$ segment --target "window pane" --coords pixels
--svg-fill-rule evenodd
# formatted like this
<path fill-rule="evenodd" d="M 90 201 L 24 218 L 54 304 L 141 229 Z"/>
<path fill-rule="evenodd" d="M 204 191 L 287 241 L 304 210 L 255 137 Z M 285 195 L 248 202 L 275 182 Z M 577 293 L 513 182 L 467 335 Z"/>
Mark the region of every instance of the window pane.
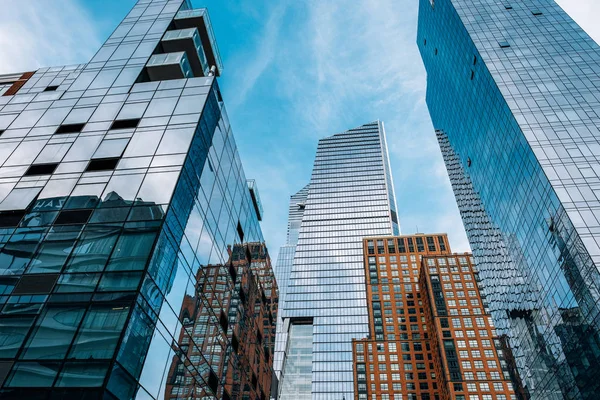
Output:
<path fill-rule="evenodd" d="M 155 155 L 154 154 L 163 135 L 164 131 L 160 130 L 152 131 L 136 132 L 132 138 L 124 154 L 124 157 L 145 156 Z"/>
<path fill-rule="evenodd" d="M 69 149 L 72 143 L 62 143 L 60 144 L 54 144 L 46 145 L 42 151 L 39 155 L 35 160 L 35 164 L 52 163 L 60 162 L 64 157 Z"/>
<path fill-rule="evenodd" d="M 96 136 L 87 136 L 79 137 L 74 143 L 63 161 L 76 161 L 89 160 L 94 153 L 100 142 L 103 137 L 98 135 Z"/>
<path fill-rule="evenodd" d="M 69 196 L 78 180 L 76 179 L 58 179 L 56 180 L 50 179 L 38 197 L 33 210 L 39 211 L 44 210 L 58 210 L 62 208 L 67 197 Z"/>
<path fill-rule="evenodd" d="M 14 357 L 22 344 L 33 322 L 33 317 L 18 317 L 16 318 L 4 318 L 0 319 L 0 358 L 10 358 Z"/>
<path fill-rule="evenodd" d="M 67 362 L 64 367 L 58 379 L 56 386 L 61 387 L 98 387 L 102 385 L 108 369 L 108 363 L 95 363 L 91 362 L 81 363 Z"/>
<path fill-rule="evenodd" d="M 112 139 L 110 140 L 103 140 L 98 148 L 92 158 L 96 159 L 101 158 L 122 157 L 121 156 L 130 139 Z"/>
<path fill-rule="evenodd" d="M 87 208 L 95 208 L 100 199 L 101 194 L 105 188 L 106 184 L 100 183 L 102 184 L 87 184 L 77 185 L 73 191 L 64 208 L 70 209 Z"/>
<path fill-rule="evenodd" d="M 131 175 L 116 175 L 111 177 L 102 197 L 102 201 L 99 207 L 118 207 L 133 204 L 139 189 L 144 178 L 144 174 L 133 174 Z"/>
<path fill-rule="evenodd" d="M 4 199 L 0 205 L 0 211 L 7 211 L 24 210 L 28 208 L 36 197 L 40 192 L 42 188 L 23 188 L 13 189 L 9 195 Z"/>
<path fill-rule="evenodd" d="M 45 229 L 41 228 L 25 228 L 17 230 L 10 240 L 0 252 L 0 273 L 10 275 L 23 273 L 24 269 L 30 261 L 42 237 L 45 233 Z"/>
<path fill-rule="evenodd" d="M 183 153 L 187 152 L 193 137 L 194 133 L 194 128 L 187 128 L 185 129 L 171 129 L 167 130 L 162 140 L 158 149 L 157 154 L 170 154 Z"/>
<path fill-rule="evenodd" d="M 105 104 L 100 104 L 90 119 L 90 122 L 109 121 L 114 120 L 116 116 L 122 105 L 121 103 L 107 103 Z"/>
<path fill-rule="evenodd" d="M 100 276 L 100 274 L 62 274 L 57 284 L 55 291 L 59 293 L 91 292 L 93 292 L 96 286 Z"/>
<path fill-rule="evenodd" d="M 145 178 L 137 197 L 137 204 L 144 203 L 164 204 L 169 202 L 175 185 L 180 172 L 167 172 L 165 173 L 149 173 Z"/>
<path fill-rule="evenodd" d="M 141 280 L 142 272 L 127 272 L 123 273 L 105 273 L 98 287 L 99 291 L 130 291 L 135 290 L 138 288 L 140 280 Z"/>
<path fill-rule="evenodd" d="M 6 162 L 4 166 L 24 165 L 32 163 L 41 151 L 45 145 L 47 141 L 43 140 L 44 141 L 26 141 L 21 143 Z"/>
<path fill-rule="evenodd" d="M 158 232 L 139 229 L 126 229 L 119 239 L 116 245 L 107 269 L 115 271 L 124 270 L 139 270 L 144 269 L 149 255 Z"/>
<path fill-rule="evenodd" d="M 51 387 L 56 376 L 60 365 L 56 363 L 19 362 L 14 366 L 6 386 L 11 387 Z"/>
<path fill-rule="evenodd" d="M 64 308 L 60 308 L 48 308 L 38 321 L 37 325 L 34 332 L 28 341 L 23 356 L 26 359 L 62 359 L 65 355 L 80 323 L 86 309 L 80 307 Z"/>
<path fill-rule="evenodd" d="M 44 240 L 32 262 L 29 267 L 28 273 L 45 273 L 60 272 L 68 256 L 69 256 L 82 227 L 65 226 L 63 227 L 53 227 Z"/>
<path fill-rule="evenodd" d="M 149 117 L 166 116 L 171 115 L 174 109 L 178 99 L 176 98 L 156 98 L 152 100 L 144 116 L 145 117 Z"/>
<path fill-rule="evenodd" d="M 68 263 L 67 272 L 90 272 L 103 270 L 117 239 L 119 232 L 119 228 L 111 226 L 100 226 L 88 225 L 82 236 L 77 244 L 72 256 Z"/>
<path fill-rule="evenodd" d="M 126 320 L 129 309 L 129 307 L 113 307 L 103 305 L 92 308 L 87 314 L 82 325 L 81 329 L 69 354 L 69 358 L 86 359 L 107 359 L 111 358 L 115 350 L 116 345 Z"/>

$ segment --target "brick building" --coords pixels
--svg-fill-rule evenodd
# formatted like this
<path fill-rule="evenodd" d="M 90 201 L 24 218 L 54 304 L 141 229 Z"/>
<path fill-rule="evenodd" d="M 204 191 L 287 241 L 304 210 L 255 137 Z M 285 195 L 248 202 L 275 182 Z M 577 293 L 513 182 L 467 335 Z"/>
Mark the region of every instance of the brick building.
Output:
<path fill-rule="evenodd" d="M 408 236 L 369 238 L 364 239 L 364 259 L 370 335 L 367 339 L 353 341 L 353 352 L 355 379 L 355 398 L 362 400 L 506 400 L 515 398 L 503 354 L 492 323 L 477 285 L 477 273 L 470 254 L 452 254 L 446 234 L 417 234 Z"/>

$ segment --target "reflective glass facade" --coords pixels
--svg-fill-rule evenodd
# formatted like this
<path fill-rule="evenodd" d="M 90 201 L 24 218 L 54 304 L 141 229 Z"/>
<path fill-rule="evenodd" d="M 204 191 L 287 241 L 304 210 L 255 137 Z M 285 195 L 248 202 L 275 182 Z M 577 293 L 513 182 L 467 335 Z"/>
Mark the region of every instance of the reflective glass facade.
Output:
<path fill-rule="evenodd" d="M 267 398 L 270 392 L 278 290 L 259 224 L 257 187 L 247 184 L 216 78 L 222 71 L 206 10 L 190 12 L 187 0 L 140 0 L 88 64 L 42 69 L 16 77 L 0 97 L 0 398 L 5 399 L 154 399 Z M 190 67 L 149 64 L 151 56 L 183 51 Z M 195 28 L 200 35 L 180 35 L 183 42 L 169 37 L 169 49 L 161 40 L 167 31 Z M 200 54 L 216 69 L 193 69 Z"/>
<path fill-rule="evenodd" d="M 307 185 L 298 192 L 290 197 L 287 238 L 286 245 L 282 246 L 279 251 L 275 272 L 279 288 L 279 296 L 280 300 L 279 305 L 280 309 L 284 308 L 283 303 L 293 263 L 300 228 L 305 208 L 306 200 L 308 193 L 309 185 Z M 273 366 L 279 380 L 281 377 L 281 372 L 287 344 L 287 329 L 284 328 L 283 320 L 280 313 L 278 316 L 274 363 Z"/>
<path fill-rule="evenodd" d="M 304 207 L 293 264 L 287 285 L 282 312 L 285 332 L 293 331 L 294 325 L 312 326 L 312 371 L 301 368 L 288 357 L 283 362 L 280 383 L 280 396 L 284 399 L 310 396 L 307 388 L 311 388 L 313 399 L 353 398 L 352 339 L 366 337 L 368 330 L 364 269 L 362 261 L 362 237 L 390 235 L 398 232 L 395 201 L 382 122 L 375 122 L 320 140 Z M 287 341 L 287 356 L 303 354 L 304 345 L 290 337 Z M 287 370 L 295 370 L 288 379 Z"/>
<path fill-rule="evenodd" d="M 597 378 L 600 362 L 600 275 L 597 267 L 600 262 L 600 227 L 599 176 L 600 132 L 598 74 L 599 46 L 551 0 L 504 1 L 488 0 L 421 0 L 417 41 L 427 70 L 427 102 L 482 280 L 483 288 L 505 350 L 511 360 L 511 372 L 523 385 L 516 392 L 520 398 L 547 399 L 595 399 L 600 388 Z"/>

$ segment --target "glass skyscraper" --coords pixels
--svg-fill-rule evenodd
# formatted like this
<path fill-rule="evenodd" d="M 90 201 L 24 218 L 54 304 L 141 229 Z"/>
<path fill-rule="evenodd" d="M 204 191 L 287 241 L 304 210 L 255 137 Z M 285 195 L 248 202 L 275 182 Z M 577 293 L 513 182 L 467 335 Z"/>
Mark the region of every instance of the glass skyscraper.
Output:
<path fill-rule="evenodd" d="M 319 141 L 310 184 L 297 194 L 304 200 L 291 205 L 288 245 L 294 243 L 297 229 L 298 236 L 291 268 L 287 282 L 281 311 L 283 319 L 281 332 L 288 335 L 285 340 L 280 374 L 279 391 L 280 399 L 353 399 L 353 377 L 352 340 L 366 337 L 369 333 L 362 248 L 362 237 L 398 234 L 395 198 L 388 158 L 384 127 L 381 122 L 373 122 Z M 288 253 L 283 253 L 280 258 L 281 265 L 289 265 Z M 280 276 L 285 274 L 283 267 Z"/>
<path fill-rule="evenodd" d="M 305 207 L 307 194 L 309 189 L 309 185 L 307 185 L 298 192 L 290 197 L 287 238 L 285 245 L 280 248 L 275 269 L 275 273 L 279 289 L 279 308 L 283 310 L 283 303 L 293 263 L 300 228 Z M 283 320 L 279 313 L 277 323 L 277 330 L 274 361 L 273 367 L 276 373 L 278 379 L 280 379 L 282 365 L 284 358 L 287 341 L 287 332 L 284 331 Z"/>
<path fill-rule="evenodd" d="M 600 48 L 553 0 L 420 0 L 419 23 L 417 41 L 427 72 L 427 102 L 475 258 L 482 282 L 504 349 L 518 397 L 537 399 L 597 399 L 600 388 L 600 281 L 600 89 L 599 81 Z"/>
<path fill-rule="evenodd" d="M 188 0 L 140 0 L 90 61 L 84 65 L 44 68 L 30 73 L 0 76 L 0 399 L 267 399 L 270 393 L 277 303 L 277 287 L 259 224 L 263 212 L 255 182 L 246 180 L 217 81 L 223 69 L 206 9 L 192 9 Z"/>

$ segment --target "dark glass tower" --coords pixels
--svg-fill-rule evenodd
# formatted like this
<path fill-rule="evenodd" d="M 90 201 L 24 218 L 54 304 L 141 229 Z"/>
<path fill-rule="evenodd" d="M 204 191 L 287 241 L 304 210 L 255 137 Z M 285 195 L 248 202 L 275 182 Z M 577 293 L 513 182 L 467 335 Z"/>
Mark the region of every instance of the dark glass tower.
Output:
<path fill-rule="evenodd" d="M 4 399 L 145 399 L 268 398 L 271 386 L 277 299 L 277 288 L 259 224 L 262 208 L 256 185 L 245 178 L 216 78 L 223 70 L 206 9 L 193 10 L 187 0 L 140 0 L 88 64 L 45 68 L 30 73 L 0 76 L 0 397 Z"/>
<path fill-rule="evenodd" d="M 298 201 L 290 207 L 289 244 L 296 243 L 286 288 L 282 311 L 283 327 L 279 331 L 278 343 L 284 342 L 285 346 L 280 374 L 279 391 L 281 399 L 351 399 L 353 395 L 352 339 L 364 338 L 369 333 L 362 249 L 362 237 L 398 234 L 396 207 L 383 123 L 374 122 L 319 140 L 310 184 L 294 196 Z M 281 253 L 282 265 L 290 266 L 290 253 Z"/>
<path fill-rule="evenodd" d="M 482 280 L 482 284 L 498 330 L 518 397 L 538 399 L 598 399 L 600 364 L 600 229 L 600 94 L 598 74 L 600 47 L 552 0 L 501 1 L 496 0 L 421 0 L 417 41 L 427 70 L 427 102 Z"/>

